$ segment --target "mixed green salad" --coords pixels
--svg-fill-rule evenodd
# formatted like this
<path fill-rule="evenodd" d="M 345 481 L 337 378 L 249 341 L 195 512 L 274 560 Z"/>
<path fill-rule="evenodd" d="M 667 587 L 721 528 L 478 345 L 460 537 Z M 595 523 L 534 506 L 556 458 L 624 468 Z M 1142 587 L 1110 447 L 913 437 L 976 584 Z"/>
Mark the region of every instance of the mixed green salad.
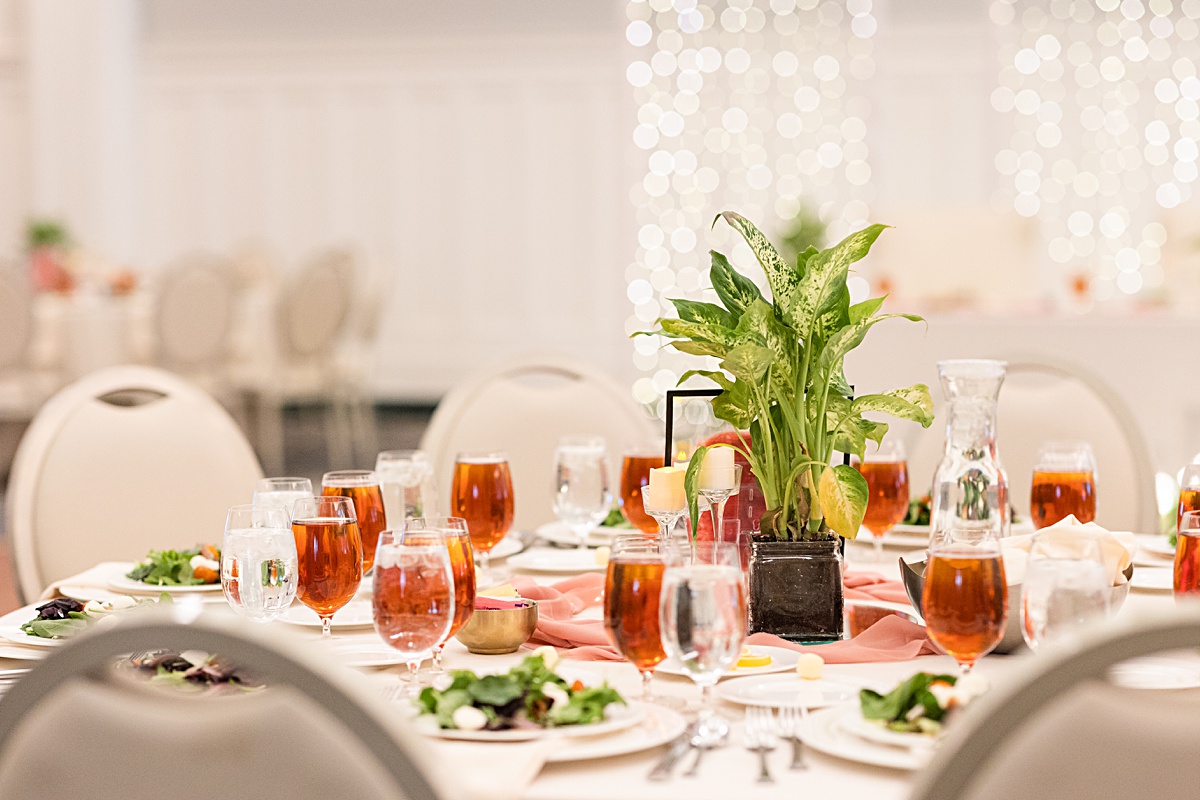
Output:
<path fill-rule="evenodd" d="M 889 693 L 882 694 L 866 688 L 860 691 L 861 712 L 864 718 L 886 729 L 902 733 L 913 733 L 934 736 L 940 734 L 948 716 L 988 689 L 986 681 L 977 675 L 959 676 L 920 672 L 905 680 Z"/>
<path fill-rule="evenodd" d="M 59 598 L 37 607 L 38 616 L 20 626 L 21 631 L 30 636 L 49 639 L 66 639 L 82 631 L 106 615 L 138 606 L 156 602 L 150 598 L 136 599 L 129 597 L 117 597 L 112 600 L 102 602 L 93 600 L 84 603 L 72 598 Z M 164 593 L 157 602 L 172 602 L 170 596 Z"/>
<path fill-rule="evenodd" d="M 132 580 L 158 586 L 194 586 L 219 583 L 220 549 L 213 545 L 202 545 L 192 549 L 180 550 L 150 550 L 146 558 L 136 564 L 126 577 Z"/>
<path fill-rule="evenodd" d="M 619 507 L 613 507 L 601 524 L 602 527 L 626 529 L 633 529 L 634 527 L 632 523 L 628 521 L 623 512 Z"/>
<path fill-rule="evenodd" d="M 152 683 L 192 692 L 206 691 L 214 687 L 250 690 L 262 688 L 263 684 L 217 656 L 199 650 L 175 651 L 162 650 L 143 654 L 130 659 L 129 664 L 140 673 L 149 676 Z"/>
<path fill-rule="evenodd" d="M 451 671 L 441 688 L 431 687 L 423 689 L 416 702 L 420 713 L 434 716 L 441 729 L 484 730 L 496 731 L 517 728 L 545 728 L 596 723 L 604 720 L 606 707 L 613 703 L 626 704 L 620 694 L 606 683 L 597 687 L 585 687 L 581 682 L 569 683 L 553 671 L 545 654 L 535 653 L 504 674 L 480 676 L 468 670 Z"/>

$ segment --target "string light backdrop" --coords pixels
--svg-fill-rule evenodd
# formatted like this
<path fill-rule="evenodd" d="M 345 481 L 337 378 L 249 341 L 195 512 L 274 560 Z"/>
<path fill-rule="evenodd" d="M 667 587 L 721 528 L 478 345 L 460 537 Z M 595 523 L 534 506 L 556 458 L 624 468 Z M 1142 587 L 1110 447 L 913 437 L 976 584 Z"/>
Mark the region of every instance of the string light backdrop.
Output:
<path fill-rule="evenodd" d="M 639 107 L 633 141 L 644 157 L 645 175 L 631 190 L 639 227 L 637 252 L 627 270 L 628 296 L 635 310 L 626 323 L 627 333 L 647 329 L 658 316 L 674 314 L 667 297 L 714 300 L 707 277 L 710 248 L 724 251 L 741 271 L 759 281 L 762 277 L 748 248 L 723 225 L 710 229 L 715 214 L 735 209 L 776 237 L 804 207 L 817 212 L 828 227 L 827 238 L 833 242 L 866 224 L 873 191 L 865 139 L 870 111 L 859 84 L 873 75 L 872 40 L 877 25 L 870 0 L 720 0 L 703 4 L 693 0 L 630 0 L 626 36 L 638 54 L 626 71 Z M 636 337 L 634 363 L 645 375 L 633 385 L 634 398 L 663 412 L 661 397 L 696 360 L 664 346 L 660 337 Z M 853 293 L 864 297 L 868 287 L 859 279 Z"/>
<path fill-rule="evenodd" d="M 1200 0 L 1052 0 L 1036 3 L 1019 0 L 994 0 L 989 11 L 1002 34 L 1000 85 L 991 97 L 995 109 L 1012 114 L 1015 128 L 1010 146 L 996 155 L 997 170 L 1012 179 L 1013 206 L 1019 214 L 1040 219 L 1057 298 L 1102 302 L 1153 292 L 1164 284 L 1160 253 L 1168 233 L 1159 220 L 1162 212 L 1190 199 L 1197 176 L 1197 140 L 1200 136 L 1200 80 L 1197 76 Z"/>

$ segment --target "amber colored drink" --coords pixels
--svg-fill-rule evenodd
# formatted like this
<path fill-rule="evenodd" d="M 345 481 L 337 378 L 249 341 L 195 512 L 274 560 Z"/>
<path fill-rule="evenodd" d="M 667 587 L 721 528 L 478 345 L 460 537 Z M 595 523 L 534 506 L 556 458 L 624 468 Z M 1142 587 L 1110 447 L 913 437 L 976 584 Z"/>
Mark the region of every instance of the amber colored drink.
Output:
<path fill-rule="evenodd" d="M 341 496 L 350 498 L 354 504 L 357 523 L 362 540 L 363 556 L 363 572 L 369 571 L 373 567 L 380 532 L 386 529 L 386 519 L 382 497 L 379 486 L 375 485 L 343 486 L 324 486 L 322 492 L 323 496 Z"/>
<path fill-rule="evenodd" d="M 297 599 L 321 616 L 330 616 L 349 602 L 358 590 L 363 574 L 362 544 L 357 524 L 341 518 L 312 518 L 293 521 L 292 527 L 295 538 L 298 557 Z"/>
<path fill-rule="evenodd" d="M 922 602 L 925 621 L 930 638 L 963 665 L 969 667 L 980 657 L 991 651 L 1003 639 L 1008 613 L 1007 585 L 1001 555 L 973 553 L 970 547 L 950 546 L 931 554 L 926 570 Z"/>
<path fill-rule="evenodd" d="M 1178 532 L 1183 514 L 1190 511 L 1200 511 L 1200 489 L 1188 489 L 1186 488 L 1181 490 L 1179 504 L 1177 512 L 1177 520 L 1176 531 Z"/>
<path fill-rule="evenodd" d="M 627 558 L 618 557 L 609 561 L 604 596 L 604 611 L 605 629 L 616 650 L 641 671 L 650 670 L 666 657 L 660 637 L 659 611 L 661 588 L 665 567 L 661 558 L 641 555 L 631 555 Z"/>
<path fill-rule="evenodd" d="M 904 519 L 908 509 L 909 497 L 907 466 L 905 461 L 868 461 L 855 465 L 868 483 L 868 501 L 863 524 L 875 536 L 881 536 Z"/>
<path fill-rule="evenodd" d="M 455 602 L 454 617 L 450 630 L 446 637 L 447 640 L 460 630 L 473 614 L 477 589 L 476 574 L 470 538 L 465 535 L 455 535 L 447 531 L 440 531 L 449 553 L 449 558 L 454 585 Z M 422 544 L 420 534 L 409 533 L 405 537 L 405 544 Z"/>
<path fill-rule="evenodd" d="M 1091 470 L 1064 472 L 1034 470 L 1031 492 L 1031 515 L 1034 526 L 1039 529 L 1054 524 L 1072 514 L 1082 523 L 1094 521 L 1096 513 L 1096 500 L 1094 474 Z"/>
<path fill-rule="evenodd" d="M 628 521 L 644 533 L 656 534 L 659 528 L 656 520 L 644 512 L 641 494 L 643 489 L 648 483 L 651 469 L 665 466 L 663 456 L 628 455 L 624 457 L 621 474 L 619 503 L 622 511 Z"/>
<path fill-rule="evenodd" d="M 1178 534 L 1174 564 L 1174 592 L 1176 596 L 1181 595 L 1200 594 L 1200 531 L 1191 531 Z"/>
<path fill-rule="evenodd" d="M 472 547 L 476 550 L 486 553 L 492 549 L 508 532 L 512 524 L 514 513 L 513 487 L 508 463 L 502 460 L 486 459 L 465 459 L 455 463 L 451 496 L 451 515 L 466 519 Z"/>
<path fill-rule="evenodd" d="M 381 565 L 375 572 L 372 597 L 373 615 L 376 629 L 385 642 L 402 652 L 413 653 L 431 649 L 441 642 L 446 632 L 446 623 L 455 589 L 448 581 L 445 571 L 426 565 Z"/>

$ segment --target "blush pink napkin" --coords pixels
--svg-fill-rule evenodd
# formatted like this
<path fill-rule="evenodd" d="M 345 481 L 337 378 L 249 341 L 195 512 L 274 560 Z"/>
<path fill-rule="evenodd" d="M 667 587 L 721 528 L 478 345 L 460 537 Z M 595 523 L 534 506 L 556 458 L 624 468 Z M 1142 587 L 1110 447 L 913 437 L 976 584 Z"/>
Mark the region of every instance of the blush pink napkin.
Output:
<path fill-rule="evenodd" d="M 574 615 L 603 601 L 604 575 L 589 573 L 550 585 L 543 585 L 524 577 L 514 579 L 511 584 L 523 597 L 538 600 L 539 620 L 534 634 L 526 644 L 532 647 L 551 645 L 564 651 L 562 655 L 571 659 L 613 661 L 622 660 L 609 643 L 602 620 L 576 620 Z M 773 635 L 760 633 L 751 635 L 746 642 L 753 645 L 775 646 L 802 652 L 815 651 L 828 663 L 856 663 L 901 661 L 938 652 L 928 640 L 923 627 L 895 615 L 884 618 L 853 639 L 814 647 L 796 645 Z M 845 577 L 845 596 L 850 599 L 875 600 L 908 604 L 901 582 L 890 581 L 875 573 L 850 571 Z"/>

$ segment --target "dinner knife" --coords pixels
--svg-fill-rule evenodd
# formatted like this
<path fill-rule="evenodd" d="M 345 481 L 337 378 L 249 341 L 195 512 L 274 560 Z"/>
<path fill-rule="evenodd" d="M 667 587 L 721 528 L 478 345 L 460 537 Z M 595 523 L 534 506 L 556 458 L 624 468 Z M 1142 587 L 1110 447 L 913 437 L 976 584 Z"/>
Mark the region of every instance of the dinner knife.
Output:
<path fill-rule="evenodd" d="M 648 780 L 655 781 L 662 781 L 670 778 L 672 770 L 678 762 L 691 748 L 691 739 L 694 731 L 690 728 L 672 741 L 667 751 L 651 771 L 648 776 Z"/>

